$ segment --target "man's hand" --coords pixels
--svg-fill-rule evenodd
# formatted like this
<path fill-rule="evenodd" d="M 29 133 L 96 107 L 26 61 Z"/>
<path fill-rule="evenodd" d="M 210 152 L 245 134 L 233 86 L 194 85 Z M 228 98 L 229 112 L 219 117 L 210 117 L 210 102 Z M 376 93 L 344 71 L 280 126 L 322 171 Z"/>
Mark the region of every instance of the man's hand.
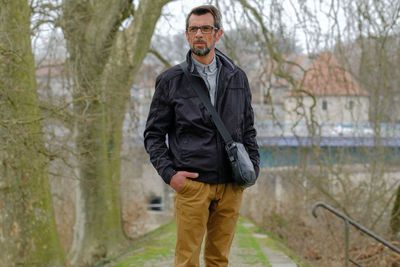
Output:
<path fill-rule="evenodd" d="M 179 171 L 173 176 L 172 177 L 170 182 L 170 186 L 177 192 L 179 192 L 182 188 L 187 177 L 194 178 L 198 178 L 199 174 L 197 173 L 188 172 L 184 171 Z"/>

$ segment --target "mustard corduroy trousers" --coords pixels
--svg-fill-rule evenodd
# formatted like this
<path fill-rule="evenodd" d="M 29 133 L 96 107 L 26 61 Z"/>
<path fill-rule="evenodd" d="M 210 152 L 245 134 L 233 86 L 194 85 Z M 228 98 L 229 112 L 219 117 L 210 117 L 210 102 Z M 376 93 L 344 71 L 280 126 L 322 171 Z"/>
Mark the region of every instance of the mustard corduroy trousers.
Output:
<path fill-rule="evenodd" d="M 177 229 L 177 240 L 175 252 L 175 267 L 199 267 L 199 257 L 204 236 L 206 234 L 204 250 L 204 259 L 206 267 L 221 267 L 228 266 L 228 257 L 239 215 L 240 207 L 242 199 L 243 189 L 235 183 L 221 184 L 212 185 L 188 179 L 186 179 L 183 188 L 175 196 L 174 204 L 175 218 Z"/>

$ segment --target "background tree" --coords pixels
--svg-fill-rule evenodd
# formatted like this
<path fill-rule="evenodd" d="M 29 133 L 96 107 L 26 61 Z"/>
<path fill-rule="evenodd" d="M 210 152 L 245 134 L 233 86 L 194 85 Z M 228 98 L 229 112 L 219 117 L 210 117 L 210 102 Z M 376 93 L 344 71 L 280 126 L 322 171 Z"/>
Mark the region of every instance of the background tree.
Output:
<path fill-rule="evenodd" d="M 399 26 L 400 18 L 400 5 L 398 1 L 386 0 L 381 2 L 363 1 L 356 5 L 349 3 L 343 5 L 344 15 L 349 23 L 347 32 L 353 34 L 353 39 L 338 40 L 334 48 L 335 53 L 346 68 L 350 70 L 357 79 L 362 87 L 370 93 L 370 120 L 374 128 L 376 140 L 392 135 L 398 134 L 397 125 L 400 121 L 400 111 L 398 105 L 400 98 L 399 62 L 400 58 Z M 388 168 L 392 168 L 391 164 L 385 163 L 384 156 L 387 152 L 378 146 L 373 154 L 370 166 L 371 179 L 369 184 L 373 188 L 378 188 L 383 186 L 385 174 Z M 394 239 L 400 241 L 400 227 L 399 220 L 400 186 L 396 192 L 386 192 L 386 196 L 390 196 L 390 205 L 385 209 L 392 208 L 387 219 L 379 218 L 386 221 L 390 219 L 389 228 Z M 378 210 L 369 200 L 366 206 L 371 210 Z"/>
<path fill-rule="evenodd" d="M 31 45 L 30 16 L 28 1 L 24 0 L 13 1 L 1 0 L 0 5 L 0 163 L 0 266 L 64 266 L 65 260 L 63 251 L 58 238 L 54 217 L 47 174 L 48 161 L 43 140 L 43 132 L 39 113 L 36 86 L 34 63 Z"/>
<path fill-rule="evenodd" d="M 231 1 L 227 7 L 225 1 L 217 1 L 226 11 L 239 10 L 238 1 L 242 7 L 244 12 L 229 15 L 230 20 L 235 24 L 234 18 L 239 18 L 238 28 L 250 25 L 249 30 L 253 31 L 259 36 L 258 40 L 246 45 L 244 49 L 255 46 L 239 58 L 253 57 L 249 64 L 262 72 L 249 79 L 253 89 L 257 87 L 257 81 L 263 87 L 271 108 L 261 114 L 271 113 L 279 105 L 271 92 L 275 83 L 281 82 L 274 90 L 280 90 L 284 85 L 287 92 L 302 92 L 299 79 L 308 73 L 307 64 L 302 65 L 295 61 L 294 49 L 289 51 L 279 45 L 279 33 L 300 35 L 301 44 L 307 61 L 312 62 L 323 52 L 328 52 L 338 59 L 340 68 L 350 73 L 360 86 L 370 94 L 369 126 L 374 128 L 375 147 L 365 147 L 354 145 L 355 149 L 340 147 L 326 147 L 317 143 L 310 147 L 300 145 L 294 149 L 278 149 L 270 154 L 264 154 L 263 159 L 274 158 L 277 162 L 280 158 L 291 157 L 294 153 L 299 158 L 298 165 L 279 168 L 263 168 L 259 182 L 259 188 L 249 189 L 248 197 L 245 201 L 245 214 L 256 220 L 286 239 L 291 246 L 307 257 L 313 258 L 316 246 L 312 241 L 304 242 L 304 236 L 297 236 L 296 232 L 308 235 L 311 225 L 315 228 L 314 221 L 308 215 L 312 204 L 321 200 L 326 201 L 380 234 L 389 238 L 391 214 L 399 216 L 398 205 L 393 205 L 399 181 L 395 176 L 399 174 L 398 163 L 399 158 L 394 156 L 398 150 L 381 146 L 381 140 L 386 137 L 398 137 L 398 125 L 389 123 L 396 123 L 399 113 L 396 107 L 398 100 L 398 70 L 399 2 L 390 0 L 380 1 L 358 1 L 332 0 L 327 2 L 309 1 L 275 1 L 242 0 Z M 313 100 L 313 105 L 307 106 L 300 100 L 295 104 L 299 121 L 289 126 L 294 130 L 303 124 L 308 136 L 321 140 L 324 121 L 318 121 L 315 116 L 318 104 L 314 95 L 308 94 Z M 326 234 L 321 242 L 326 247 L 318 249 L 319 255 L 323 254 L 322 250 L 329 251 L 331 255 L 324 255 L 322 265 L 335 264 L 326 259 L 334 254 L 339 255 L 342 248 L 333 249 L 334 240 L 326 242 Z M 340 226 L 327 218 L 326 222 L 332 231 L 340 231 Z M 318 239 L 324 229 L 316 229 L 311 236 L 314 241 Z M 271 116 L 267 123 L 280 123 L 280 117 Z M 391 224 L 393 230 L 398 221 L 398 216 Z M 361 247 L 360 242 L 354 241 L 354 247 Z M 244 68 L 251 76 L 251 68 Z M 265 130 L 259 125 L 259 133 Z M 354 128 L 360 125 L 354 122 Z M 286 132 L 283 126 L 282 135 Z"/>
<path fill-rule="evenodd" d="M 148 50 L 155 25 L 161 13 L 162 8 L 169 0 L 150 1 L 146 0 L 140 1 L 136 8 L 132 0 L 108 1 L 90 1 L 64 0 L 62 27 L 67 43 L 67 48 L 73 75 L 74 85 L 73 96 L 74 100 L 73 111 L 75 117 L 76 149 L 79 156 L 79 182 L 74 243 L 70 253 L 73 263 L 87 264 L 112 253 L 124 240 L 121 222 L 120 195 L 120 157 L 123 121 L 135 76 Z"/>

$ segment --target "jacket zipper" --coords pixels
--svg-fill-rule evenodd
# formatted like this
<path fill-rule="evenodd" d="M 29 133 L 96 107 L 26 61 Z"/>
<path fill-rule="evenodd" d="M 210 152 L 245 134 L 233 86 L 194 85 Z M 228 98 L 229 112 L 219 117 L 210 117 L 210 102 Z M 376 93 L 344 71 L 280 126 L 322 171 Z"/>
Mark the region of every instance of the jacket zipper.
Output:
<path fill-rule="evenodd" d="M 222 69 L 221 65 L 218 69 L 216 80 L 215 100 L 214 105 L 215 108 L 218 114 L 219 106 L 218 91 L 220 91 L 219 88 L 219 81 L 220 73 Z M 216 142 L 217 154 L 217 155 L 221 155 L 221 145 L 224 142 L 219 139 L 222 137 L 220 137 L 217 129 L 213 121 L 214 129 L 214 133 Z M 222 173 L 223 163 L 221 158 L 217 156 L 217 170 L 218 172 L 217 183 L 220 184 L 222 180 Z M 195 76 L 200 78 L 202 82 L 206 85 L 205 82 L 201 76 L 196 73 L 190 73 Z M 208 96 L 210 98 L 209 93 Z"/>
<path fill-rule="evenodd" d="M 220 92 L 220 88 L 219 87 L 220 83 L 219 80 L 222 67 L 220 62 L 219 66 L 216 79 L 215 101 L 215 108 L 218 114 L 219 106 L 220 105 L 219 96 L 218 92 Z M 221 143 L 222 141 L 217 129 L 216 130 L 216 126 L 214 131 L 216 137 L 217 155 L 221 155 L 223 154 Z M 218 180 L 218 184 L 221 183 L 222 177 L 222 169 L 224 168 L 223 163 L 223 161 L 219 156 L 217 160 Z"/>
<path fill-rule="evenodd" d="M 221 71 L 222 71 L 222 67 L 221 64 L 218 68 L 218 71 L 216 79 L 215 105 L 214 106 L 218 114 L 219 108 L 221 104 L 219 100 L 219 96 L 218 91 L 220 94 L 221 90 L 219 87 L 220 83 L 219 79 Z M 225 154 L 220 150 L 224 150 L 224 146 L 223 144 L 224 142 L 220 136 L 217 129 L 215 125 L 214 126 L 214 134 L 216 137 L 217 155 L 220 155 Z M 218 184 L 222 182 L 222 175 L 223 169 L 225 170 L 223 163 L 223 159 L 219 157 L 217 159 L 217 165 L 218 175 L 217 182 Z M 199 77 L 203 82 L 206 86 L 205 82 L 201 76 L 195 73 L 191 72 L 191 74 L 197 77 Z M 228 80 L 232 79 L 232 74 L 231 73 L 227 79 Z M 209 93 L 208 96 L 210 98 Z"/>

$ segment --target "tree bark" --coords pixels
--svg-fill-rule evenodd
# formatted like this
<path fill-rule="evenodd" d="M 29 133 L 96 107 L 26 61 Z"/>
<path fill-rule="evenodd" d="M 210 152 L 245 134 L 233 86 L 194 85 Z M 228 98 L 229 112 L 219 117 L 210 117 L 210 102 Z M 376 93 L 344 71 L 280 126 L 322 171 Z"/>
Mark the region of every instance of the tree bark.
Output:
<path fill-rule="evenodd" d="M 120 157 L 123 123 L 130 94 L 130 90 L 135 77 L 148 50 L 151 38 L 157 21 L 161 14 L 162 7 L 171 0 L 160 0 L 156 1 L 142 0 L 135 11 L 131 0 L 107 1 L 96 1 L 66 0 L 64 6 L 63 30 L 67 41 L 67 48 L 70 55 L 70 60 L 74 73 L 74 113 L 76 117 L 76 149 L 80 155 L 79 164 L 80 183 L 78 190 L 76 213 L 75 235 L 70 253 L 71 261 L 74 265 L 87 265 L 113 253 L 114 249 L 125 242 L 124 234 L 122 229 L 120 199 Z M 121 23 L 132 14 L 134 19 L 129 26 L 122 30 Z"/>
<path fill-rule="evenodd" d="M 400 241 L 400 185 L 397 190 L 393 208 L 392 209 L 390 224 L 391 229 L 392 233 L 392 239 L 398 241 Z"/>
<path fill-rule="evenodd" d="M 0 143 L 0 266 L 65 266 L 65 257 L 58 236 L 55 222 L 47 173 L 47 162 L 38 108 L 38 99 L 36 90 L 35 71 L 30 36 L 30 17 L 28 1 L 24 0 L 0 0 Z"/>

